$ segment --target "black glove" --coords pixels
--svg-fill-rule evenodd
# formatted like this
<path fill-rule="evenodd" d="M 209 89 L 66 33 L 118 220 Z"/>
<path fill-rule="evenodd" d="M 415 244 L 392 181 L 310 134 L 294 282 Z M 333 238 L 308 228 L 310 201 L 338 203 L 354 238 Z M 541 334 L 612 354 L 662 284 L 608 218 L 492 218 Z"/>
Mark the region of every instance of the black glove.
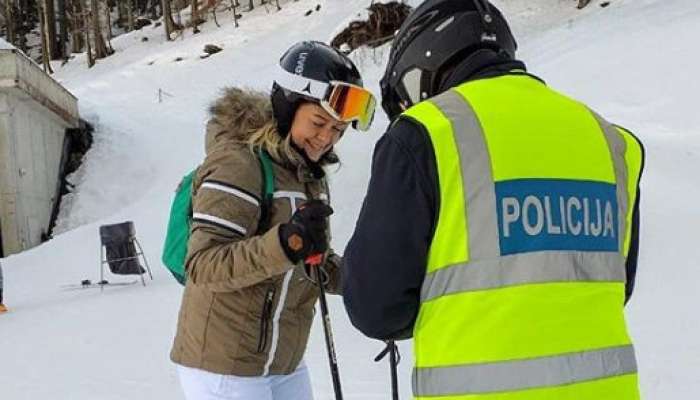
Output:
<path fill-rule="evenodd" d="M 327 217 L 333 213 L 333 209 L 321 200 L 312 200 L 300 206 L 291 218 L 289 222 L 281 225 L 279 229 L 280 242 L 285 253 L 290 260 L 295 263 L 312 255 L 321 253 L 322 254 L 328 250 L 328 239 L 327 232 L 328 226 Z"/>

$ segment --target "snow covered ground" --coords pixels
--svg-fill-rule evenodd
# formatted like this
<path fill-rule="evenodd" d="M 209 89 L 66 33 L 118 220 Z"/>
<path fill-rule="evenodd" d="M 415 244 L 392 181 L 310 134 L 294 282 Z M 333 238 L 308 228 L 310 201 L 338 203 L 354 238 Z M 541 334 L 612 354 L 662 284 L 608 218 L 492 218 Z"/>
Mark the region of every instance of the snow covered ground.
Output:
<path fill-rule="evenodd" d="M 101 61 L 88 71 L 81 55 L 62 68 L 56 65 L 56 77 L 80 99 L 81 114 L 96 125 L 95 142 L 82 168 L 71 178 L 77 190 L 64 201 L 56 238 L 33 250 L 2 260 L 5 276 L 5 298 L 11 312 L 0 317 L 0 399 L 182 399 L 169 352 L 182 290 L 159 262 L 171 194 L 181 175 L 199 162 L 203 155 L 203 127 L 207 105 L 224 85 L 244 85 L 265 90 L 270 84 L 270 73 L 281 52 L 298 39 L 326 39 L 370 0 L 282 2 L 283 11 L 266 13 L 264 6 L 245 16 L 236 30 L 229 15 L 219 15 L 220 29 L 208 22 L 197 35 L 165 43 L 161 28 L 148 27 L 113 40 L 118 55 Z M 594 4 L 579 12 L 570 0 L 497 0 L 511 19 L 521 47 L 521 58 L 553 87 L 584 101 L 608 118 L 636 132 L 647 146 L 647 164 L 643 179 L 641 255 L 636 292 L 628 308 L 629 326 L 637 346 L 643 395 L 648 399 L 692 399 L 700 389 L 700 343 L 700 319 L 697 314 L 700 253 L 693 227 L 700 223 L 700 213 L 694 204 L 700 196 L 700 114 L 697 110 L 700 84 L 695 68 L 700 58 L 695 50 L 700 33 L 700 3 L 694 0 L 615 0 L 605 9 Z M 61 291 L 59 285 L 99 277 L 99 225 L 133 219 L 156 278 L 148 287 L 132 286 L 99 290 Z M 343 168 L 332 174 L 334 247 L 341 252 L 351 234 L 367 181 L 372 148 L 388 122 L 380 112 L 370 134 L 348 134 L 340 146 Z M 388 364 L 374 364 L 371 359 L 383 346 L 365 339 L 350 326 L 339 298 L 333 298 L 331 309 L 346 399 L 389 399 Z M 320 323 L 314 327 L 306 359 L 311 370 L 316 399 L 333 399 Z M 386 50 L 359 50 L 354 56 L 362 68 L 365 80 L 377 94 Z M 411 343 L 402 343 L 401 398 L 410 398 Z M 205 60 L 198 57 L 209 42 L 225 49 Z M 304 18 L 303 14 L 320 3 L 321 9 Z"/>

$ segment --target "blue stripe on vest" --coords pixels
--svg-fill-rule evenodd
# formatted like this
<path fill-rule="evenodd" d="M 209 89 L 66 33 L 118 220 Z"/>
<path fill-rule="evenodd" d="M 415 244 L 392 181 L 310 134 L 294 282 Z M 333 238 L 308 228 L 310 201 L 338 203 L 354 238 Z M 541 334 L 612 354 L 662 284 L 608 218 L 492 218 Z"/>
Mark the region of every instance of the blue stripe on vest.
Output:
<path fill-rule="evenodd" d="M 615 185 L 601 182 L 554 179 L 520 179 L 495 183 L 501 255 L 505 255 L 548 250 L 595 251 L 612 252 L 618 251 L 618 211 Z"/>

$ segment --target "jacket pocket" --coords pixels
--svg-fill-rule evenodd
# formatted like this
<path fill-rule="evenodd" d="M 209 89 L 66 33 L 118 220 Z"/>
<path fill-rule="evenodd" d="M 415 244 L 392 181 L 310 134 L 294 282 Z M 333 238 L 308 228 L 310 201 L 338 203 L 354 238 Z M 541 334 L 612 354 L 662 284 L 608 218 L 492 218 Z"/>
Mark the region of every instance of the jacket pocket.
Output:
<path fill-rule="evenodd" d="M 263 353 L 266 349 L 268 340 L 267 340 L 271 317 L 272 316 L 273 302 L 274 296 L 276 291 L 275 286 L 271 286 L 267 291 L 264 298 L 260 321 L 259 337 L 257 349 L 257 353 Z"/>

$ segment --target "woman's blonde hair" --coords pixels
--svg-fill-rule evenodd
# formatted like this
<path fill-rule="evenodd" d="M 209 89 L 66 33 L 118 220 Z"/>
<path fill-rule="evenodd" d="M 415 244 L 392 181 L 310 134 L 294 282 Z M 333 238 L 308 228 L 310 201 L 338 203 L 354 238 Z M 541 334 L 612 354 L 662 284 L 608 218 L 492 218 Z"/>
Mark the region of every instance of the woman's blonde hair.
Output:
<path fill-rule="evenodd" d="M 291 146 L 291 134 L 283 138 L 277 131 L 276 124 L 270 121 L 262 127 L 251 132 L 246 141 L 246 143 L 252 151 L 256 151 L 260 149 L 266 150 L 272 158 L 287 163 L 299 157 Z"/>
<path fill-rule="evenodd" d="M 300 156 L 294 149 L 291 142 L 291 133 L 283 137 L 278 133 L 276 125 L 274 121 L 270 121 L 261 128 L 253 130 L 248 136 L 245 142 L 251 151 L 255 152 L 260 149 L 266 150 L 273 159 L 286 163 L 292 163 L 295 161 L 301 161 Z M 323 156 L 319 162 L 321 166 L 338 163 L 339 159 L 332 149 Z"/>

